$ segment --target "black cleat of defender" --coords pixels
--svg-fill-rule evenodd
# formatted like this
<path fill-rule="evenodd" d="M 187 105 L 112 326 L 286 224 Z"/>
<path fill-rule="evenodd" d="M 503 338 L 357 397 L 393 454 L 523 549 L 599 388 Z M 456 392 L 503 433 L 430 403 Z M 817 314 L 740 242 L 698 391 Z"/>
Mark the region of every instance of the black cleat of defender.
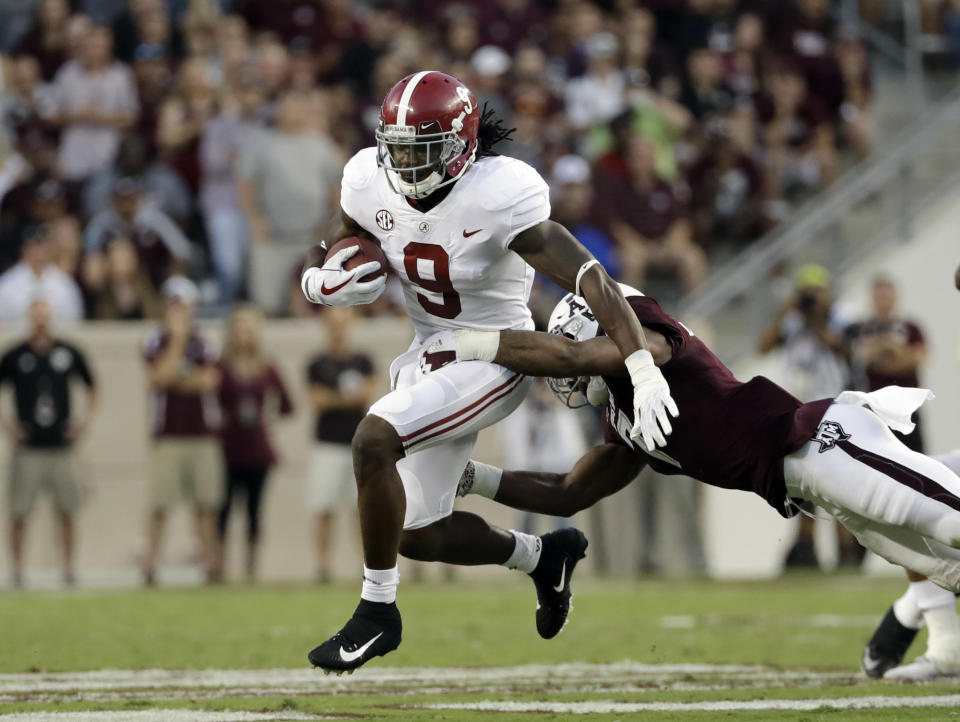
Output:
<path fill-rule="evenodd" d="M 536 615 L 537 632 L 545 639 L 551 639 L 561 631 L 566 622 L 570 607 L 571 592 L 570 585 L 574 570 L 579 560 L 584 558 L 588 542 L 583 533 L 575 528 L 565 528 L 541 536 L 542 548 L 539 563 L 530 575 L 535 584 L 538 600 Z"/>
<path fill-rule="evenodd" d="M 364 664 L 374 657 L 385 655 L 398 647 L 401 641 L 402 624 L 399 611 L 395 603 L 380 603 L 367 601 L 362 599 L 351 618 L 343 628 L 331 638 L 315 648 L 309 653 L 308 658 L 311 664 L 328 672 L 350 672 Z"/>
<path fill-rule="evenodd" d="M 881 678 L 887 670 L 899 666 L 919 631 L 903 626 L 896 617 L 892 607 L 887 612 L 863 651 L 861 662 L 862 669 L 869 678 Z"/>

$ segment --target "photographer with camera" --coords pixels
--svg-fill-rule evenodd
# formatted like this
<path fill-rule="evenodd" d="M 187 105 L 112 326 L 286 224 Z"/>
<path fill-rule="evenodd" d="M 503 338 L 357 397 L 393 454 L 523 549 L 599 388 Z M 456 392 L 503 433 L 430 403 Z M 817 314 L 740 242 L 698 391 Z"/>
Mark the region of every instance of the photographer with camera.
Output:
<path fill-rule="evenodd" d="M 784 355 L 784 366 L 779 381 L 785 388 L 804 402 L 837 396 L 846 386 L 848 375 L 844 335 L 845 325 L 835 310 L 828 271 L 819 265 L 809 264 L 800 268 L 794 277 L 795 289 L 762 333 L 757 350 L 764 355 L 781 348 Z M 801 515 L 798 537 L 785 558 L 785 568 L 816 567 L 818 563 L 814 548 L 814 517 Z M 837 525 L 840 566 L 859 566 L 865 551 L 848 531 Z"/>

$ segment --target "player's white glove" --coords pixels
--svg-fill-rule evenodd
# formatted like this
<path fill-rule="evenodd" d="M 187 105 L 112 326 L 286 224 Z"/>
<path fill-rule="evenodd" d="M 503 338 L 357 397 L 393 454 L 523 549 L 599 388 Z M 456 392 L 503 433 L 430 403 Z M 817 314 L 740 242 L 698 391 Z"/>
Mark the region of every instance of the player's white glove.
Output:
<path fill-rule="evenodd" d="M 301 287 L 306 298 L 313 303 L 331 306 L 348 306 L 368 304 L 376 300 L 384 290 L 386 283 L 386 275 L 364 282 L 359 279 L 380 269 L 380 263 L 376 261 L 368 262 L 349 270 L 342 268 L 347 260 L 359 252 L 359 246 L 352 246 L 343 249 L 328 257 L 321 268 L 309 268 L 304 271 L 301 280 Z"/>
<path fill-rule="evenodd" d="M 490 331 L 458 330 L 454 331 L 442 331 L 426 339 L 418 355 L 419 372 L 425 375 L 450 363 L 473 360 L 493 362 L 499 347 L 499 331 Z"/>
<path fill-rule="evenodd" d="M 666 445 L 665 436 L 671 433 L 672 429 L 667 412 L 674 417 L 678 417 L 678 409 L 671 395 L 669 387 L 659 368 L 657 368 L 649 351 L 641 349 L 636 351 L 626 358 L 625 362 L 634 388 L 634 423 L 630 437 L 635 441 L 642 440 L 648 449 Z"/>

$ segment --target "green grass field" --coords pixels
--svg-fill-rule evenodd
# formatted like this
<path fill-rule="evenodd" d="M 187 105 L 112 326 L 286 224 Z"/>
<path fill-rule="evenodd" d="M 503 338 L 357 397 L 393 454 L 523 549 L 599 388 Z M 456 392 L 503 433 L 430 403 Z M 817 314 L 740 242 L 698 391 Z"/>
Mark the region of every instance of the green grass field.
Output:
<path fill-rule="evenodd" d="M 557 639 L 543 642 L 535 633 L 533 587 L 522 580 L 498 585 L 454 584 L 402 587 L 400 601 L 405 641 L 398 651 L 347 677 L 325 676 L 307 666 L 305 652 L 339 627 L 355 605 L 357 588 L 265 587 L 140 591 L 0 594 L 0 713 L 16 720 L 266 720 L 352 718 L 417 720 L 517 719 L 591 719 L 872 719 L 960 719 L 960 686 L 956 682 L 914 685 L 868 682 L 858 670 L 859 653 L 874 624 L 903 585 L 895 580 L 870 580 L 857 576 L 806 576 L 761 583 L 588 581 L 577 585 L 572 621 Z M 910 655 L 922 653 L 924 640 L 920 637 Z"/>

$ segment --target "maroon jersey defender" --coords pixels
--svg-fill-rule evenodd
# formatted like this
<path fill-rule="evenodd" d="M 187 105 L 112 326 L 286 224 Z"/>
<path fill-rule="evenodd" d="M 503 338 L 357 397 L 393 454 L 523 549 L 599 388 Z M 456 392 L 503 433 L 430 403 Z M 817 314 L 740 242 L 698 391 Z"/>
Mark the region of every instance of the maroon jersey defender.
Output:
<path fill-rule="evenodd" d="M 630 440 L 629 431 L 632 425 L 632 387 L 627 379 L 609 375 L 603 377 L 610 392 L 608 407 L 604 414 L 605 440 L 629 447 L 655 470 L 664 474 L 683 474 L 714 486 L 755 492 L 786 517 L 796 514 L 796 506 L 787 502 L 783 473 L 783 457 L 801 448 L 813 436 L 832 398 L 804 404 L 770 380 L 759 375 L 744 384 L 688 329 L 664 311 L 658 302 L 648 296 L 632 295 L 627 299 L 643 326 L 659 333 L 670 350 L 670 360 L 661 367 L 682 414 L 672 421 L 673 431 L 663 449 L 650 450 Z"/>
<path fill-rule="evenodd" d="M 804 404 L 762 376 L 741 384 L 702 342 L 652 301 L 633 289 L 620 286 L 643 326 L 655 361 L 667 380 L 680 411 L 666 445 L 655 450 L 623 439 L 630 420 L 629 395 L 624 396 L 622 364 L 583 299 L 569 294 L 556 308 L 550 322 L 550 334 L 518 331 L 489 332 L 469 331 L 443 332 L 425 342 L 423 356 L 448 351 L 453 363 L 484 357 L 519 373 L 550 377 L 551 388 L 569 403 L 580 392 L 593 402 L 608 394 L 608 443 L 589 451 L 567 475 L 503 470 L 470 461 L 463 475 L 458 493 L 479 493 L 514 508 L 556 515 L 571 515 L 629 484 L 646 462 L 666 473 L 684 473 L 714 485 L 757 492 L 786 517 L 793 512 L 790 500 L 814 502 L 836 517 L 868 548 L 892 562 L 925 575 L 944 588 L 960 592 L 960 478 L 938 461 L 907 449 L 889 430 L 910 431 L 910 415 L 933 394 L 924 389 L 892 387 L 869 393 L 845 392 L 836 398 Z"/>

